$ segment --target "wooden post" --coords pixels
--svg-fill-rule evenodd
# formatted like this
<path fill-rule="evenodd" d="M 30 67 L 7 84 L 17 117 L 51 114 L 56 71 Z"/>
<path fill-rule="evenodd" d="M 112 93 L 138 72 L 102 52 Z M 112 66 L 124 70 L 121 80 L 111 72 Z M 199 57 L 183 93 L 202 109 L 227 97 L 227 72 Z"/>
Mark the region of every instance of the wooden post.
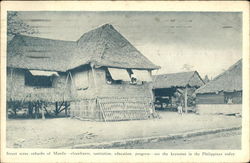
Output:
<path fill-rule="evenodd" d="M 69 75 L 70 75 L 70 71 L 67 75 L 65 82 L 65 86 L 63 92 L 63 102 L 65 99 L 65 91 L 67 87 Z"/>
<path fill-rule="evenodd" d="M 152 91 L 154 90 L 153 87 L 153 81 L 150 87 L 152 88 L 150 88 L 151 102 L 150 101 L 151 108 L 153 112 L 153 114 L 156 114 L 154 103 L 155 99 L 155 93 Z M 151 78 L 152 78 L 152 72 L 150 69 L 148 72 Z M 163 104 L 161 104 L 162 109 L 163 108 Z"/>
<path fill-rule="evenodd" d="M 36 102 L 35 107 L 35 119 L 37 119 L 38 115 L 37 117 L 38 113 L 38 107 L 37 109 L 38 106 Z"/>
<path fill-rule="evenodd" d="M 58 109 L 58 102 L 56 102 L 55 105 L 55 115 L 57 115 Z"/>
<path fill-rule="evenodd" d="M 45 119 L 44 110 L 44 106 L 43 101 L 40 106 L 42 117 L 43 121 Z"/>
<path fill-rule="evenodd" d="M 188 106 L 187 105 L 187 97 L 188 99 L 187 94 L 187 89 L 188 89 L 186 85 L 185 92 L 185 113 L 187 113 Z"/>
<path fill-rule="evenodd" d="M 32 118 L 33 110 L 33 106 L 31 102 L 29 102 L 28 105 L 28 114 L 30 118 Z"/>
<path fill-rule="evenodd" d="M 97 90 L 97 85 L 95 72 L 94 65 L 93 63 L 90 64 L 91 68 L 94 81 L 95 91 L 96 95 L 95 93 L 96 96 L 98 91 Z"/>

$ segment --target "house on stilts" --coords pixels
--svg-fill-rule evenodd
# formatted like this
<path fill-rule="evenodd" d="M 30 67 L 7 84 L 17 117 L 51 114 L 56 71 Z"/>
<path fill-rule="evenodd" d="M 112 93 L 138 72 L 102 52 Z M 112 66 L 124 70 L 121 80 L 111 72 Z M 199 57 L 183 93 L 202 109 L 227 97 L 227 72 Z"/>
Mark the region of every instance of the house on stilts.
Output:
<path fill-rule="evenodd" d="M 107 24 L 90 31 L 81 36 L 78 41 L 66 41 L 56 40 L 20 35 L 16 35 L 8 45 L 7 56 L 7 103 L 11 103 L 18 101 L 24 103 L 28 103 L 40 101 L 42 103 L 57 103 L 57 105 L 67 102 L 70 106 L 70 116 L 82 119 L 101 121 L 134 120 L 132 119 L 147 119 L 153 109 L 154 112 L 152 86 L 152 70 L 159 69 L 159 67 L 155 65 L 144 56 L 110 24 Z"/>
<path fill-rule="evenodd" d="M 220 74 L 212 80 L 208 82 L 208 83 L 196 90 L 196 102 L 199 106 L 200 110 L 200 112 L 213 113 L 230 113 L 241 112 L 242 96 L 242 59 L 241 59 L 224 72 Z"/>
<path fill-rule="evenodd" d="M 177 106 L 178 103 L 182 103 L 182 105 L 186 108 L 192 106 L 194 99 L 193 94 L 197 88 L 198 88 L 205 84 L 197 71 L 190 71 L 188 72 L 184 72 L 165 74 L 157 75 L 153 76 L 153 91 L 155 95 L 155 104 L 160 108 L 164 108 L 172 110 L 176 110 Z"/>

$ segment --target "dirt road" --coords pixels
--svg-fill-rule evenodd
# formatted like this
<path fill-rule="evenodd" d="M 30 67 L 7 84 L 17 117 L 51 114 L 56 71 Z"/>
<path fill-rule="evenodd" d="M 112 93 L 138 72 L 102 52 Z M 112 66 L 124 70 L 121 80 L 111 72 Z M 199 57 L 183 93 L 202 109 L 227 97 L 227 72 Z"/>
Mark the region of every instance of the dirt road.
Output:
<path fill-rule="evenodd" d="M 185 139 L 180 139 L 172 140 L 161 142 L 150 143 L 142 144 L 136 144 L 131 146 L 121 147 L 118 148 L 122 149 L 172 149 L 221 149 L 233 149 L 231 150 L 240 149 L 241 147 L 241 132 L 240 130 L 238 131 L 225 132 L 214 134 L 206 135 L 193 137 Z"/>
<path fill-rule="evenodd" d="M 174 112 L 160 112 L 161 119 L 155 119 L 131 121 L 106 122 L 100 122 L 82 121 L 75 119 L 65 118 L 45 119 L 47 120 L 37 119 L 38 120 L 30 119 L 25 119 L 21 120 L 17 119 L 11 119 L 7 121 L 6 129 L 7 147 L 26 148 L 54 148 L 71 147 L 80 144 L 97 143 L 108 142 L 117 140 L 132 139 L 137 138 L 161 136 L 180 133 L 191 132 L 208 129 L 212 129 L 233 127 L 237 127 L 241 125 L 241 118 L 231 116 L 213 115 L 205 115 L 185 114 L 182 116 Z"/>

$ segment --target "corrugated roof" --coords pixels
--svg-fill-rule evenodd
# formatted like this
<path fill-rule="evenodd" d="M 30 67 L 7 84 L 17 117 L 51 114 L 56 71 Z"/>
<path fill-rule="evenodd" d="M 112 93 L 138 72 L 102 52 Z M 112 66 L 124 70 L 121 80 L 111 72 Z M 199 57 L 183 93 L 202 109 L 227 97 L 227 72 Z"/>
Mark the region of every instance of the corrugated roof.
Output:
<path fill-rule="evenodd" d="M 221 92 L 219 91 L 229 92 L 238 91 L 242 91 L 242 59 L 241 59 L 233 65 L 227 70 L 203 86 L 196 90 L 197 95 L 198 94 L 207 93 Z"/>
<path fill-rule="evenodd" d="M 112 25 L 107 24 L 95 29 L 90 31 L 86 33 L 77 41 L 64 41 L 47 39 L 35 37 L 26 36 L 22 35 L 16 35 L 13 39 L 8 45 L 8 51 L 7 63 L 8 67 L 20 68 L 29 69 L 48 70 L 55 71 L 66 71 L 77 67 L 86 64 L 93 63 L 98 66 L 104 66 L 122 68 L 147 69 L 158 69 L 159 67 L 155 65 L 144 56 L 132 45 L 117 31 L 116 31 Z"/>
<path fill-rule="evenodd" d="M 186 87 L 187 85 L 191 86 L 195 86 L 199 87 L 203 85 L 204 85 L 204 83 L 202 79 L 200 77 L 197 71 L 192 71 L 188 72 L 183 72 L 167 74 L 155 75 L 153 77 L 154 88 L 158 89 L 161 88 L 181 87 Z"/>

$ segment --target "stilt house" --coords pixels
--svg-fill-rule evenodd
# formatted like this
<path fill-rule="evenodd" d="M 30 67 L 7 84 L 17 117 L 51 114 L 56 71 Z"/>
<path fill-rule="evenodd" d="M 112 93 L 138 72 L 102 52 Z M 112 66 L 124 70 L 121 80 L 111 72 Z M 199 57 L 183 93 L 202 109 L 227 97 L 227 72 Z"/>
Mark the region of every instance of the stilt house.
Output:
<path fill-rule="evenodd" d="M 65 101 L 70 102 L 70 116 L 82 119 L 87 119 L 101 121 L 132 120 L 133 119 L 147 119 L 150 113 L 150 109 L 154 110 L 153 104 L 152 79 L 151 71 L 160 68 L 151 62 L 145 57 L 118 32 L 112 25 L 107 24 L 86 33 L 76 41 L 61 41 L 21 35 L 16 35 L 8 45 L 7 64 L 7 101 L 17 101 L 28 102 L 32 101 L 61 102 Z"/>
<path fill-rule="evenodd" d="M 167 74 L 157 75 L 153 76 L 153 88 L 155 96 L 155 100 L 156 104 L 161 104 L 161 109 L 163 106 L 163 104 L 168 105 L 165 107 L 170 108 L 175 108 L 177 107 L 177 103 L 182 103 L 185 107 L 186 108 L 192 104 L 193 100 L 192 96 L 195 90 L 205 84 L 197 71 L 191 71 L 189 72 L 184 72 Z"/>
<path fill-rule="evenodd" d="M 242 60 L 239 60 L 238 62 L 233 65 L 227 70 L 213 79 L 213 80 L 196 90 L 196 95 L 197 103 L 200 104 L 229 104 L 227 103 L 234 104 L 241 104 L 242 102 Z"/>

